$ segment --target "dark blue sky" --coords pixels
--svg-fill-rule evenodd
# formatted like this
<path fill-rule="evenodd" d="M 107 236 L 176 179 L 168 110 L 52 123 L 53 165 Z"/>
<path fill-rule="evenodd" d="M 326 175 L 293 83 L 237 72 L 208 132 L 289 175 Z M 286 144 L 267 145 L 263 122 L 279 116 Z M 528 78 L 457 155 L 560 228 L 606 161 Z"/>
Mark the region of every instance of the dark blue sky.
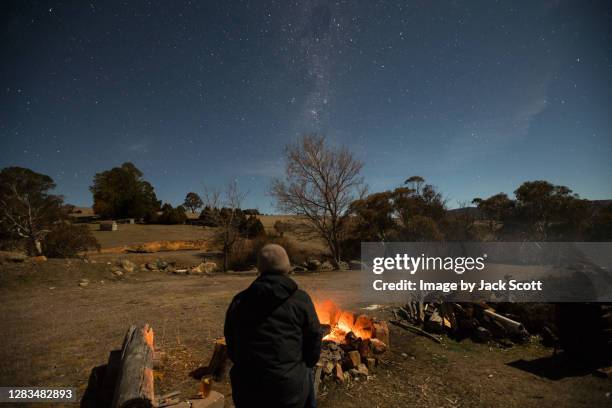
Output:
<path fill-rule="evenodd" d="M 201 191 L 203 185 L 220 186 L 235 178 L 249 195 L 244 205 L 271 212 L 271 198 L 264 195 L 272 177 L 282 175 L 282 147 L 306 132 L 325 133 L 333 144 L 346 144 L 365 162 L 364 176 L 372 191 L 392 188 L 411 175 L 420 174 L 443 191 L 451 204 L 503 191 L 510 193 L 524 180 L 543 179 L 568 186 L 583 196 L 594 199 L 612 198 L 612 7 L 609 1 L 480 2 L 414 1 L 361 1 L 287 1 L 45 2 L 3 2 L 0 75 L 0 166 L 25 166 L 52 176 L 69 203 L 91 205 L 89 186 L 95 173 L 132 160 L 154 186 L 160 199 L 178 204 L 188 191 Z"/>

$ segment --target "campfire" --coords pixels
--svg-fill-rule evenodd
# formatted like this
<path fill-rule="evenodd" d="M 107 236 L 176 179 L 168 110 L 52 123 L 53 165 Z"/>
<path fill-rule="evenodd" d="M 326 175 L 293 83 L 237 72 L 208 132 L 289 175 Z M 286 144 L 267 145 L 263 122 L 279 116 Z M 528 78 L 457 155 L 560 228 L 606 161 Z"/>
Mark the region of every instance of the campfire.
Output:
<path fill-rule="evenodd" d="M 389 332 L 387 323 L 363 314 L 359 315 L 347 310 L 342 310 L 332 300 L 328 300 L 314 305 L 323 331 L 323 338 L 321 355 L 315 375 L 317 390 L 321 380 L 333 379 L 338 382 L 344 382 L 352 379 L 356 380 L 365 379 L 373 372 L 383 354 L 389 349 Z"/>

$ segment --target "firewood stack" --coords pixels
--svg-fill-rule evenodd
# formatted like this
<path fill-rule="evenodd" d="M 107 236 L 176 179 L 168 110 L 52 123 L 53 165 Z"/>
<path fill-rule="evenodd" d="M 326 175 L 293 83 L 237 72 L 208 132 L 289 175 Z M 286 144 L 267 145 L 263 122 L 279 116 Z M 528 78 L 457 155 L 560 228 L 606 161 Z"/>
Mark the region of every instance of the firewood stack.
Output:
<path fill-rule="evenodd" d="M 430 302 L 409 302 L 405 306 L 397 308 L 393 312 L 395 319 L 390 322 L 409 331 L 431 338 L 431 339 L 440 342 L 440 338 L 434 335 L 446 333 L 454 337 L 462 338 L 471 337 L 473 341 L 485 343 L 493 341 L 505 346 L 510 345 L 509 340 L 516 343 L 525 343 L 529 338 L 529 334 L 523 325 L 510 317 L 499 314 L 489 305 L 484 302 L 476 303 Z"/>
<path fill-rule="evenodd" d="M 347 333 L 342 341 L 323 339 L 320 359 L 315 368 L 315 388 L 318 393 L 320 382 L 333 381 L 340 383 L 353 380 L 366 380 L 373 372 L 383 356 L 389 349 L 389 330 L 386 322 L 371 319 L 371 338 L 361 338 L 351 331 Z"/>

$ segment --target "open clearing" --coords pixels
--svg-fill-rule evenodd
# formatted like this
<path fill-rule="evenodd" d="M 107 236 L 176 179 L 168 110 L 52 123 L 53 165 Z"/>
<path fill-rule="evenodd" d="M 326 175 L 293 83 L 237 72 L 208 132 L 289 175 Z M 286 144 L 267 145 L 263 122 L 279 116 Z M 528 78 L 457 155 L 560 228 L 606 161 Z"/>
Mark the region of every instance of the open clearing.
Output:
<path fill-rule="evenodd" d="M 3 264 L 0 285 L 1 314 L 0 385 L 16 385 L 75 386 L 80 396 L 85 391 L 91 370 L 105 363 L 111 350 L 119 348 L 126 329 L 133 323 L 149 322 L 155 330 L 157 346 L 168 352 L 168 361 L 157 380 L 157 392 L 180 390 L 186 397 L 196 392 L 197 382 L 187 375 L 191 370 L 205 364 L 210 356 L 214 339 L 222 336 L 225 311 L 234 294 L 246 287 L 254 279 L 252 275 L 175 276 L 159 272 L 136 272 L 119 281 L 112 279 L 110 269 L 103 256 L 96 262 L 51 260 L 45 263 Z M 440 345 L 392 326 L 390 364 L 379 368 L 370 382 L 354 383 L 351 388 L 332 385 L 321 396 L 320 407 L 603 407 L 611 404 L 612 381 L 597 377 L 588 372 L 570 371 L 550 357 L 553 351 L 534 344 L 503 350 L 495 347 L 464 341 L 459 343 L 449 340 Z M 320 273 L 295 276 L 296 281 L 317 300 L 331 298 L 345 308 L 356 310 L 365 305 L 358 303 L 359 284 L 358 271 Z M 218 390 L 230 397 L 229 384 L 215 384 Z M 89 286 L 82 288 L 77 285 L 80 278 L 91 279 Z M 384 311 L 378 311 L 380 317 L 389 318 Z M 140 257 L 129 258 L 140 263 Z"/>

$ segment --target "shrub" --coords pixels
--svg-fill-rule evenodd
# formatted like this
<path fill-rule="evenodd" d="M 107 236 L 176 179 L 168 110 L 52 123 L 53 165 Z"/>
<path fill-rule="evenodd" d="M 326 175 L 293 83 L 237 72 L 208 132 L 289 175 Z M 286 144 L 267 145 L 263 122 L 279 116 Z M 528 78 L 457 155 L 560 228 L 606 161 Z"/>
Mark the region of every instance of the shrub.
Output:
<path fill-rule="evenodd" d="M 76 225 L 69 223 L 62 222 L 54 225 L 44 239 L 42 248 L 44 253 L 47 257 L 62 258 L 67 258 L 74 257 L 80 252 L 91 250 L 99 250 L 100 246 L 98 242 L 91 232 L 87 225 Z"/>
<path fill-rule="evenodd" d="M 230 262 L 230 267 L 235 270 L 243 270 L 251 267 L 257 264 L 257 256 L 261 248 L 267 244 L 277 244 L 282 246 L 286 251 L 292 264 L 298 265 L 304 262 L 309 256 L 308 252 L 301 248 L 288 238 L 265 235 L 265 234 L 253 239 L 246 239 L 240 240 L 234 248 Z"/>

